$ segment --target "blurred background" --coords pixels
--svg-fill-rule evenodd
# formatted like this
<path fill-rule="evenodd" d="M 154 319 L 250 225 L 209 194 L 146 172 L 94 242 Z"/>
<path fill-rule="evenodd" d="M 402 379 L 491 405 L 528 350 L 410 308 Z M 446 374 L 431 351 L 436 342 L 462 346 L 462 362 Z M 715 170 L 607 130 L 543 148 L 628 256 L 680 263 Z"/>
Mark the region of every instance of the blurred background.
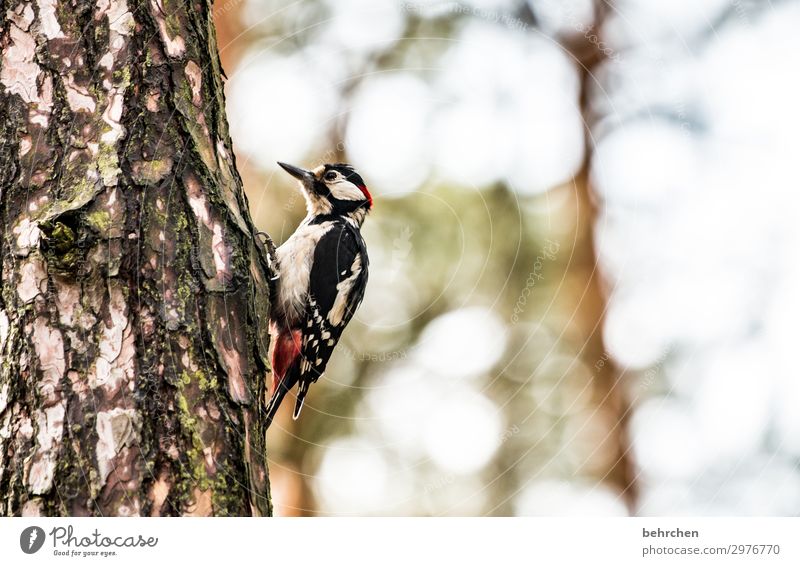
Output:
<path fill-rule="evenodd" d="M 281 244 L 305 215 L 304 204 L 289 176 L 276 170 L 276 159 L 308 167 L 345 160 L 360 170 L 376 201 L 364 228 L 371 258 L 370 282 L 363 305 L 296 423 L 286 406 L 268 434 L 270 473 L 278 515 L 794 515 L 800 513 L 800 388 L 795 361 L 797 331 L 790 326 L 800 317 L 800 213 L 795 161 L 800 151 L 800 50 L 796 40 L 800 3 L 776 0 L 617 0 L 462 0 L 458 2 L 373 0 L 217 0 L 214 8 L 227 85 L 227 109 L 237 156 L 255 221 Z"/>

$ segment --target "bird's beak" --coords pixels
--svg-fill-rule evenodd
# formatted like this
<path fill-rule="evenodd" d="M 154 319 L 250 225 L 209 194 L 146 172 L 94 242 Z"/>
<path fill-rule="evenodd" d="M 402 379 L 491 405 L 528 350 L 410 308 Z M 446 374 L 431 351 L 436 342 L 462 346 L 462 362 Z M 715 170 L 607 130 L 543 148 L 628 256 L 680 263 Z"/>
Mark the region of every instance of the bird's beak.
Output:
<path fill-rule="evenodd" d="M 312 171 L 307 170 L 291 165 L 281 162 L 277 164 L 291 175 L 305 184 L 310 186 L 314 179 L 314 175 Z"/>

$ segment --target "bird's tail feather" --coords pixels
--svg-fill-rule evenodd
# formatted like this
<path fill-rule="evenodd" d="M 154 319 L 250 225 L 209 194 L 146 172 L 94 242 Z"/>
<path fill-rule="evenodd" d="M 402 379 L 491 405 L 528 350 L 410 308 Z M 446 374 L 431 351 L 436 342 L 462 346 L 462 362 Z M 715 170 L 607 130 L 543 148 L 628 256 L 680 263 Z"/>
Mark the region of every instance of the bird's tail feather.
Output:
<path fill-rule="evenodd" d="M 298 378 L 295 369 L 291 368 L 288 374 L 279 381 L 266 408 L 267 415 L 266 420 L 266 428 L 269 428 L 284 398 L 288 392 L 297 382 Z"/>
<path fill-rule="evenodd" d="M 297 419 L 299 416 L 302 409 L 305 397 L 308 392 L 311 381 L 301 381 L 299 386 L 293 415 L 293 419 Z"/>

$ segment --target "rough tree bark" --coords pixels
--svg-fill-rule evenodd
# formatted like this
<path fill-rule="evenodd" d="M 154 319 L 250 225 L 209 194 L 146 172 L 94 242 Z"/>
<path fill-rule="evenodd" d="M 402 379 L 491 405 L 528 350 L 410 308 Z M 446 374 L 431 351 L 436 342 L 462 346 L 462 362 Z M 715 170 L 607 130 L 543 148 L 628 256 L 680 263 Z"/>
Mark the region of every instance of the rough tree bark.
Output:
<path fill-rule="evenodd" d="M 2 236 L 0 319 L 0 515 L 268 515 L 271 511 L 264 442 L 263 394 L 268 363 L 269 254 L 255 234 L 232 151 L 225 115 L 221 70 L 208 0 L 0 0 L 0 50 L 0 232 Z"/>

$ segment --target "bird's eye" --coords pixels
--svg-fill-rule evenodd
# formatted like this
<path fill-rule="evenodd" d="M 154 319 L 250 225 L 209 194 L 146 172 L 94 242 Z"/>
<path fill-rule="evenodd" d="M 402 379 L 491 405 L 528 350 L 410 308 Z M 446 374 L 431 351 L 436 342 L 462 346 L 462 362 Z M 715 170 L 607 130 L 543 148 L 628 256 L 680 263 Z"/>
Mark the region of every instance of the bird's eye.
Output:
<path fill-rule="evenodd" d="M 328 181 L 332 181 L 336 179 L 338 177 L 337 176 L 336 172 L 332 171 L 331 171 L 327 173 L 324 178 Z"/>

